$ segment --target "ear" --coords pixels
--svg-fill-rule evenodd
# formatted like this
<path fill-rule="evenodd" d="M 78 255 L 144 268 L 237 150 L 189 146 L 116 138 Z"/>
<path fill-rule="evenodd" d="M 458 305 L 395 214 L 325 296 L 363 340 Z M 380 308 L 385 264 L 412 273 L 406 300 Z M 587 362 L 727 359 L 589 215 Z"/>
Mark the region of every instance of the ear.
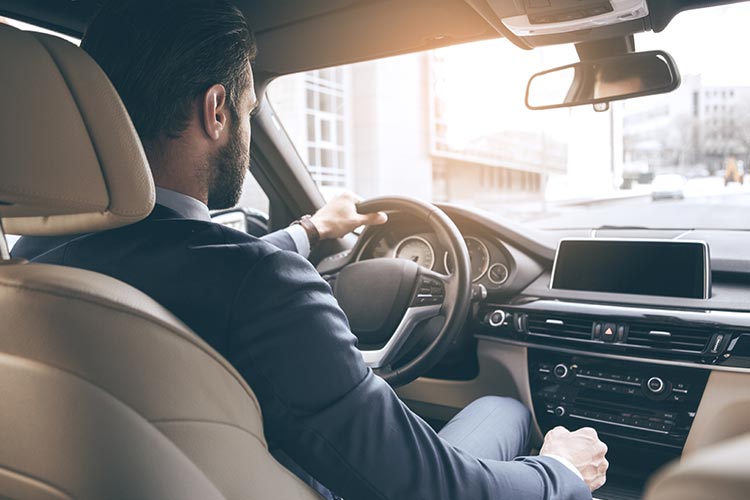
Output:
<path fill-rule="evenodd" d="M 208 137 L 214 140 L 220 140 L 223 131 L 227 128 L 229 121 L 229 111 L 226 90 L 222 84 L 217 84 L 212 86 L 203 94 L 202 107 L 202 125 L 205 132 Z"/>

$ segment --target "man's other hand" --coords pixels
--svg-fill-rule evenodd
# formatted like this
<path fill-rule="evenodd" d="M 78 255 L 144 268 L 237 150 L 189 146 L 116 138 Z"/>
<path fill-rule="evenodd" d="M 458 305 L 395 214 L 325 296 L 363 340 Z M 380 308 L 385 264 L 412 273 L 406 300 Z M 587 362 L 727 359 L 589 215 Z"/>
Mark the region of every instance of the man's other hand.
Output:
<path fill-rule="evenodd" d="M 342 237 L 361 225 L 377 225 L 385 223 L 388 219 L 386 214 L 382 212 L 367 214 L 358 214 L 356 204 L 363 199 L 351 192 L 345 191 L 330 200 L 312 216 L 311 220 L 320 234 L 320 239 L 333 239 Z"/>
<path fill-rule="evenodd" d="M 571 432 L 563 427 L 559 426 L 548 431 L 539 455 L 551 455 L 565 458 L 572 463 L 581 474 L 592 492 L 600 487 L 606 482 L 606 474 L 609 464 L 605 457 L 608 448 L 598 437 L 597 433 L 593 428 L 587 427 Z"/>

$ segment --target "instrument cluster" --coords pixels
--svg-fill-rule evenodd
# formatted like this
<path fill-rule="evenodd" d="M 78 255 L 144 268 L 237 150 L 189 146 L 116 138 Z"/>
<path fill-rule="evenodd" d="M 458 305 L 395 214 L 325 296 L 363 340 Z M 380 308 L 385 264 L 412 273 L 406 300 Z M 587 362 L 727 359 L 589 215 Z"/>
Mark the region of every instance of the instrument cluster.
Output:
<path fill-rule="evenodd" d="M 411 260 L 423 267 L 444 274 L 452 274 L 454 258 L 450 249 L 441 244 L 433 233 L 404 234 L 397 230 L 386 230 L 365 245 L 359 259 L 363 260 L 373 258 L 399 258 Z M 468 249 L 471 265 L 471 278 L 473 283 L 481 283 L 489 289 L 497 289 L 503 287 L 509 280 L 512 269 L 512 259 L 500 241 L 478 235 L 465 235 L 464 239 Z"/>

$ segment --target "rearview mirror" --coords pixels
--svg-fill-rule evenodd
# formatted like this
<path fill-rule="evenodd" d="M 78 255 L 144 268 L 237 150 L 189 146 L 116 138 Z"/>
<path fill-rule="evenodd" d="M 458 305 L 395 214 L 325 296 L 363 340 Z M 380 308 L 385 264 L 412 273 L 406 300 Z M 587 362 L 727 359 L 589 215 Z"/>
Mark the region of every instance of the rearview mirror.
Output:
<path fill-rule="evenodd" d="M 670 55 L 661 50 L 627 54 L 577 63 L 541 72 L 532 76 L 527 86 L 526 105 L 529 109 L 535 110 L 603 103 L 630 98 L 670 92 L 680 85 L 680 75 L 675 63 Z"/>

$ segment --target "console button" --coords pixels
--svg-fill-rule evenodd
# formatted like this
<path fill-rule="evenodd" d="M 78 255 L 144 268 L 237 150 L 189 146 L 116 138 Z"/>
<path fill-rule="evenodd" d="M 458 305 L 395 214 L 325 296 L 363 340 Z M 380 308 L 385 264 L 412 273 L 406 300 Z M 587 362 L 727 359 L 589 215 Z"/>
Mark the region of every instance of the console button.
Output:
<path fill-rule="evenodd" d="M 606 342 L 614 342 L 616 338 L 616 334 L 617 326 L 615 323 L 604 323 L 601 335 L 601 339 Z"/>
<path fill-rule="evenodd" d="M 595 322 L 593 326 L 593 339 L 596 340 L 600 339 L 601 335 L 602 327 L 602 323 L 600 322 Z"/>
<path fill-rule="evenodd" d="M 560 363 L 555 366 L 553 372 L 555 376 L 559 379 L 564 379 L 569 375 L 569 371 L 568 367 L 564 364 Z"/>
<path fill-rule="evenodd" d="M 554 414 L 559 417 L 565 416 L 566 415 L 566 411 L 564 407 L 562 406 L 557 406 L 554 410 Z"/>
<path fill-rule="evenodd" d="M 626 338 L 628 330 L 628 325 L 626 324 L 618 324 L 617 329 L 617 335 L 616 342 L 624 342 Z"/>
<path fill-rule="evenodd" d="M 651 377 L 647 383 L 647 387 L 649 391 L 655 394 L 660 394 L 665 391 L 666 386 L 664 382 L 661 378 L 657 377 Z"/>
<path fill-rule="evenodd" d="M 495 327 L 501 326 L 505 322 L 506 316 L 504 311 L 498 309 L 491 312 L 487 317 L 487 322 L 490 326 Z"/>

